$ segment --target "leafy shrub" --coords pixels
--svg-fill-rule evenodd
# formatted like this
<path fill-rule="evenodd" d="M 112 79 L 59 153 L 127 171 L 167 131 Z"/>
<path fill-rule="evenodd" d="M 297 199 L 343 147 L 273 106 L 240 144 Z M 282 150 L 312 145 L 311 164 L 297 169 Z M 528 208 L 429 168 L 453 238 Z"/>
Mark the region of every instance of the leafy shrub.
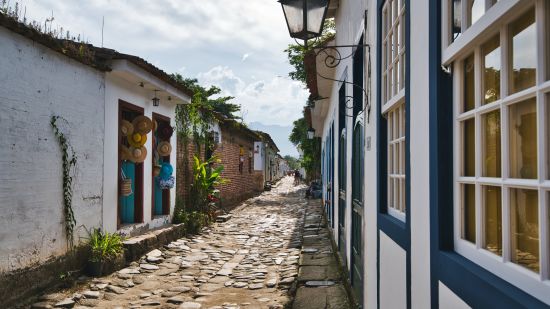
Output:
<path fill-rule="evenodd" d="M 93 262 L 98 262 L 105 261 L 113 259 L 122 254 L 123 250 L 123 238 L 119 235 L 115 233 L 104 233 L 98 229 L 93 229 L 90 235 L 89 244 L 91 252 L 90 261 Z"/>

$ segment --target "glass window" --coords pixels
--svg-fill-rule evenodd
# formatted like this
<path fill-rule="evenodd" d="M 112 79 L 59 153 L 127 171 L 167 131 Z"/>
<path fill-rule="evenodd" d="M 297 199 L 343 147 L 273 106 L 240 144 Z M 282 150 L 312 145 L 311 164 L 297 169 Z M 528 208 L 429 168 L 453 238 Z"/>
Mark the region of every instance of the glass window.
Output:
<path fill-rule="evenodd" d="M 501 177 L 501 149 L 500 110 L 496 110 L 482 116 L 483 132 L 483 140 L 482 144 L 483 150 L 483 177 Z"/>
<path fill-rule="evenodd" d="M 497 255 L 502 256 L 502 201 L 501 188 L 494 186 L 483 186 L 484 221 L 484 243 L 483 248 Z"/>
<path fill-rule="evenodd" d="M 463 184 L 463 194 L 462 225 L 462 238 L 475 244 L 476 238 L 476 225 L 475 202 L 475 185 L 471 184 Z"/>
<path fill-rule="evenodd" d="M 460 0 L 453 0 L 451 10 L 452 8 L 452 41 L 456 40 L 460 35 L 462 31 L 462 1 Z"/>
<path fill-rule="evenodd" d="M 388 207 L 400 213 L 404 214 L 406 209 L 405 204 L 405 107 L 404 103 L 402 103 L 392 111 L 388 112 L 388 129 L 389 127 L 388 137 Z"/>
<path fill-rule="evenodd" d="M 500 99 L 500 85 L 501 61 L 500 40 L 498 35 L 497 35 L 484 45 L 482 47 L 482 54 L 484 63 L 483 82 L 483 89 L 482 102 L 485 104 L 493 102 Z"/>
<path fill-rule="evenodd" d="M 383 48 L 383 61 L 382 65 L 383 83 L 383 102 L 386 103 L 403 89 L 405 84 L 405 65 L 404 61 L 405 49 L 405 25 L 404 21 L 405 13 L 405 8 L 402 2 L 395 0 L 387 0 L 383 8 L 383 23 L 384 27 L 382 44 Z"/>
<path fill-rule="evenodd" d="M 537 128 L 536 99 L 533 98 L 522 102 L 514 104 L 509 107 L 509 159 L 510 177 L 514 178 L 533 179 L 537 178 Z"/>
<path fill-rule="evenodd" d="M 510 189 L 510 205 L 511 209 L 510 214 L 512 254 L 512 261 L 535 272 L 539 273 L 539 229 L 538 206 L 538 194 L 537 190 L 519 189 Z"/>
<path fill-rule="evenodd" d="M 535 13 L 533 8 L 509 26 L 510 30 L 512 45 L 510 52 L 512 63 L 510 81 L 510 94 L 526 89 L 535 85 L 536 81 L 537 47 L 536 36 Z"/>
<path fill-rule="evenodd" d="M 485 0 L 468 0 L 469 2 L 468 13 L 469 15 L 470 25 L 474 24 L 478 19 L 482 17 L 485 12 Z"/>
<path fill-rule="evenodd" d="M 464 99 L 463 112 L 466 112 L 475 108 L 475 82 L 474 55 L 471 55 L 464 60 Z"/>
<path fill-rule="evenodd" d="M 471 118 L 463 122 L 463 163 L 464 165 L 463 170 L 463 176 L 471 177 L 475 177 L 475 119 Z"/>

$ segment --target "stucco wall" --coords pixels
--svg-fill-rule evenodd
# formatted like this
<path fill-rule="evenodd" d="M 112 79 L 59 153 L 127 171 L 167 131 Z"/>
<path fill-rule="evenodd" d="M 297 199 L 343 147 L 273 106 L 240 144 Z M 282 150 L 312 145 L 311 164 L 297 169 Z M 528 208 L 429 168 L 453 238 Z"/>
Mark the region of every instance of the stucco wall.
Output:
<path fill-rule="evenodd" d="M 69 122 L 60 125 L 74 149 L 78 158 L 74 183 L 73 208 L 77 223 L 76 230 L 79 235 L 86 235 L 84 227 L 89 228 L 101 225 L 102 189 L 103 170 L 104 100 L 105 89 L 103 73 L 69 59 L 21 36 L 0 28 L 0 106 L 0 131 L 3 135 L 0 139 L 0 205 L 2 212 L 0 219 L 0 272 L 11 271 L 41 262 L 66 252 L 67 246 L 64 228 L 61 150 L 50 125 L 50 118 L 54 115 L 61 116 Z"/>
<path fill-rule="evenodd" d="M 382 232 L 380 232 L 380 289 L 379 294 L 380 308 L 407 308 L 406 281 L 406 251 L 397 245 L 392 239 Z"/>
<path fill-rule="evenodd" d="M 144 109 L 144 115 L 151 118 L 153 112 L 170 118 L 172 126 L 175 126 L 175 105 L 163 100 L 158 108 L 151 105 L 154 93 L 138 86 L 138 83 L 133 84 L 108 72 L 106 78 L 105 103 L 105 139 L 104 192 L 104 199 L 103 226 L 106 231 L 113 232 L 117 230 L 118 176 L 118 133 L 119 99 Z M 145 146 L 148 152 L 144 165 L 143 173 L 144 177 L 143 188 L 143 226 L 154 228 L 169 222 L 166 218 L 162 219 L 152 220 L 151 214 L 152 186 L 152 133 L 148 133 Z M 176 153 L 177 145 L 176 134 L 173 134 L 170 141 L 172 148 L 170 162 L 174 169 L 173 176 L 177 175 Z M 175 186 L 170 192 L 170 213 L 173 214 L 176 192 Z M 140 228 L 138 223 L 134 228 Z"/>

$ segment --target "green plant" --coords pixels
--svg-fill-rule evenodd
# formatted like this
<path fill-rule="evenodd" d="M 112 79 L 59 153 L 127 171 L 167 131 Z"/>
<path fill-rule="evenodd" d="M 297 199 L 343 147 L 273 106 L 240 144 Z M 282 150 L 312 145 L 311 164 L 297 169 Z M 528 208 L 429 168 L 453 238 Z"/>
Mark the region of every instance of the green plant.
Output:
<path fill-rule="evenodd" d="M 175 221 L 178 223 L 183 223 L 187 232 L 191 234 L 196 234 L 205 226 L 209 225 L 211 221 L 209 216 L 206 214 L 198 211 L 184 212 L 186 211 L 181 211 L 175 214 Z"/>
<path fill-rule="evenodd" d="M 76 167 L 77 157 L 73 148 L 69 143 L 64 133 L 59 129 L 57 121 L 61 119 L 67 121 L 59 116 L 52 116 L 50 122 L 61 148 L 62 154 L 62 168 L 63 196 L 64 212 L 65 230 L 68 242 L 72 247 L 73 243 L 73 233 L 76 222 L 72 206 L 73 186 L 74 168 Z"/>
<path fill-rule="evenodd" d="M 123 238 L 119 235 L 115 233 L 102 232 L 98 229 L 93 229 L 89 236 L 90 256 L 89 260 L 92 262 L 101 262 L 110 260 L 115 258 L 119 256 L 123 251 Z"/>
<path fill-rule="evenodd" d="M 202 162 L 197 156 L 194 156 L 193 167 L 193 183 L 191 186 L 191 202 L 194 205 L 195 209 L 204 213 L 211 213 L 211 207 L 215 205 L 214 201 L 220 197 L 215 195 L 215 186 L 226 183 L 228 181 L 222 178 L 221 174 L 224 168 L 223 164 L 216 167 L 212 167 L 215 163 L 219 164 L 221 161 L 215 156 L 212 157 Z"/>

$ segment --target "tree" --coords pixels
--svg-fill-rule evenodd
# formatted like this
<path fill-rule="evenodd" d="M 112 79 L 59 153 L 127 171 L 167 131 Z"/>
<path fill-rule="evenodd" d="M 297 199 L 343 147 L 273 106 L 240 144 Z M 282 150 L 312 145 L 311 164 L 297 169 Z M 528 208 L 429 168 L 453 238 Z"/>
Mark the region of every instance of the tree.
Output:
<path fill-rule="evenodd" d="M 309 179 L 316 179 L 320 174 L 321 143 L 319 138 L 308 139 L 308 133 L 309 126 L 304 116 L 293 123 L 293 129 L 289 138 L 292 143 L 301 149 L 303 153 L 300 164 L 305 169 Z M 310 43 L 307 49 L 299 44 L 290 44 L 285 51 L 288 57 L 289 63 L 294 67 L 294 71 L 289 72 L 289 77 L 294 80 L 302 82 L 305 86 L 307 77 L 304 62 L 306 53 L 320 46 L 333 39 L 335 35 L 335 23 L 333 19 L 328 19 L 324 21 L 323 34 L 316 40 Z M 313 102 L 308 101 L 305 106 L 313 106 Z"/>
<path fill-rule="evenodd" d="M 288 165 L 291 170 L 295 170 L 300 168 L 300 161 L 296 158 L 289 155 L 286 155 L 283 157 L 285 161 L 286 161 Z"/>
<path fill-rule="evenodd" d="M 309 179 L 317 179 L 320 175 L 320 139 L 318 138 L 308 139 L 307 133 L 309 126 L 304 116 L 293 122 L 294 127 L 289 138 L 291 142 L 302 150 L 302 157 L 299 164 L 304 168 Z"/>
<path fill-rule="evenodd" d="M 290 64 L 294 67 L 294 71 L 289 72 L 289 77 L 294 80 L 299 81 L 305 84 L 306 82 L 306 73 L 304 65 L 304 59 L 305 55 L 308 51 L 313 49 L 324 44 L 328 41 L 334 38 L 335 34 L 335 24 L 334 19 L 325 19 L 322 35 L 315 41 L 309 45 L 307 51 L 304 46 L 297 44 L 289 44 L 287 48 L 283 51 L 287 53 L 287 56 Z"/>
<path fill-rule="evenodd" d="M 208 89 L 198 84 L 198 80 L 194 78 L 185 78 L 181 75 L 176 73 L 171 75 L 175 80 L 187 88 L 193 91 L 194 95 L 192 99 L 192 103 L 196 104 L 202 108 L 211 110 L 220 114 L 229 119 L 239 119 L 241 118 L 234 113 L 240 112 L 240 105 L 228 102 L 235 98 L 231 96 L 224 96 L 214 97 L 221 93 L 221 89 L 215 86 L 210 86 Z"/>

